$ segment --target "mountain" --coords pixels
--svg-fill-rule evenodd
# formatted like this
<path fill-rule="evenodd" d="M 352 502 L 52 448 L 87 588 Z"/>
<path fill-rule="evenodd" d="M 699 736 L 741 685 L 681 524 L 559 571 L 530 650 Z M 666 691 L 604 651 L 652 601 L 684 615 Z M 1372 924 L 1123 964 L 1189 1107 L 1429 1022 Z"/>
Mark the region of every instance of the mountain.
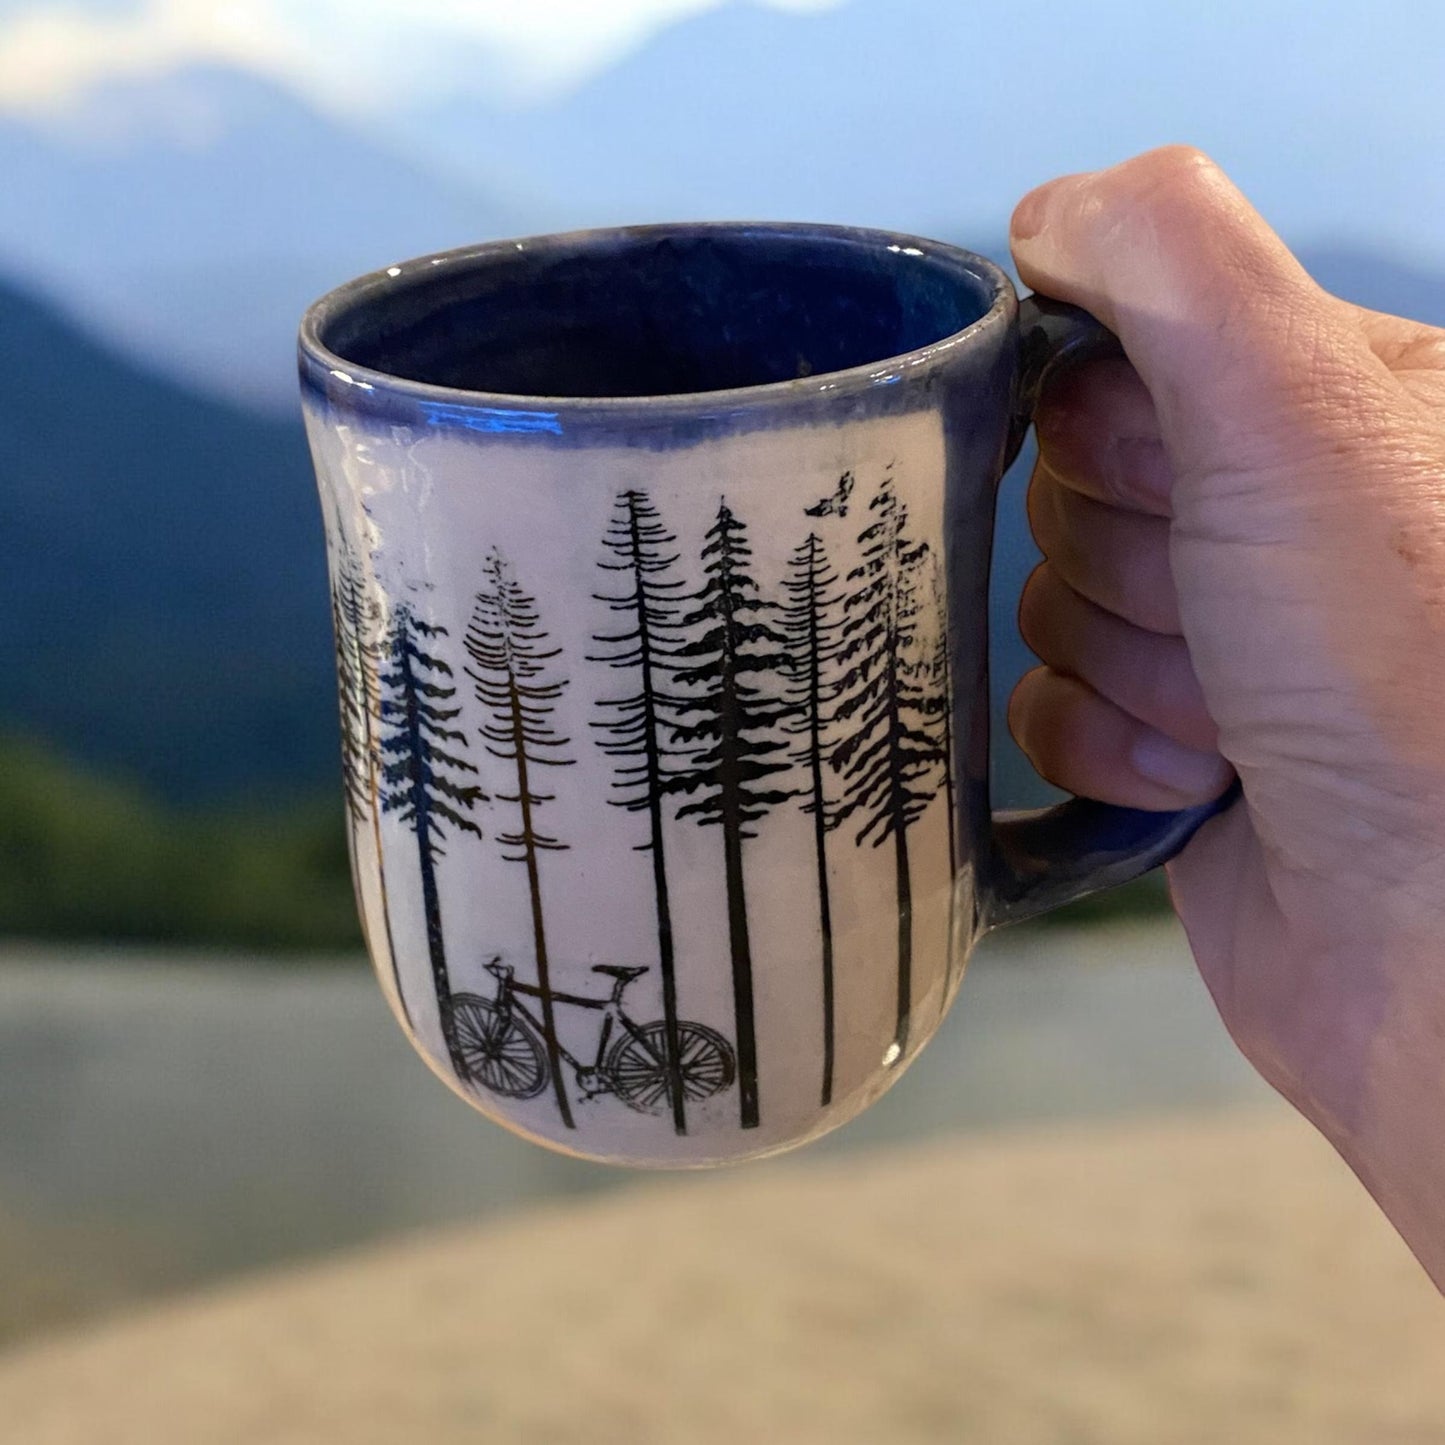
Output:
<path fill-rule="evenodd" d="M 48 117 L 0 118 L 0 269 L 146 364 L 194 387 L 270 409 L 291 407 L 290 342 L 297 314 L 311 298 L 351 275 L 397 259 L 488 237 L 607 222 L 707 216 L 818 217 L 977 239 L 1000 234 L 1012 204 L 1029 184 L 1065 170 L 1096 166 L 1169 139 L 1190 139 L 1213 151 L 1291 241 L 1337 235 L 1355 249 L 1384 249 L 1445 270 L 1445 185 L 1434 106 L 1436 57 L 1445 49 L 1445 8 L 1381 0 L 1364 26 L 1343 1 L 1235 8 L 1227 24 L 1214 7 L 1161 6 L 1150 0 L 1103 0 L 1084 8 L 1021 0 L 990 21 L 955 0 L 855 0 L 812 14 L 737 1 L 680 19 L 574 91 L 519 109 L 500 105 L 494 58 L 459 43 L 432 88 L 406 111 L 380 107 L 368 122 L 323 117 L 280 85 L 216 64 L 101 85 Z"/>
<path fill-rule="evenodd" d="M 0 288 L 0 534 L 6 559 L 0 577 L 0 728 L 44 737 L 89 763 L 126 773 L 173 800 L 189 801 L 328 784 L 335 775 L 334 690 L 319 509 L 299 421 L 269 419 L 142 372 L 78 332 L 47 308 L 12 288 Z"/>
<path fill-rule="evenodd" d="M 677 20 L 606 71 L 555 101 L 521 110 L 503 110 L 475 85 L 428 98 L 387 122 L 387 135 L 461 175 L 551 195 L 570 225 L 692 217 L 819 218 L 935 233 L 961 215 L 997 234 L 1021 192 L 1052 174 L 1104 165 L 1165 141 L 1186 140 L 1211 150 L 1287 236 L 1337 235 L 1445 261 L 1438 219 L 1445 211 L 1435 96 L 1445 37 L 1445 7 L 1423 8 L 1411 0 L 1379 0 L 1366 24 L 1341 0 L 1261 5 L 1164 5 L 1154 0 L 1098 0 L 1086 6 L 1019 0 L 992 14 L 956 0 L 854 0 L 813 14 L 735 2 Z"/>
<path fill-rule="evenodd" d="M 290 409 L 294 402 L 293 336 L 300 313 L 313 298 L 351 276 L 405 257 L 514 231 L 510 214 L 476 187 L 447 182 L 401 155 L 328 121 L 278 87 L 233 69 L 198 67 L 143 81 L 107 84 L 47 122 L 0 117 L 0 268 L 151 367 L 199 388 L 265 407 Z"/>

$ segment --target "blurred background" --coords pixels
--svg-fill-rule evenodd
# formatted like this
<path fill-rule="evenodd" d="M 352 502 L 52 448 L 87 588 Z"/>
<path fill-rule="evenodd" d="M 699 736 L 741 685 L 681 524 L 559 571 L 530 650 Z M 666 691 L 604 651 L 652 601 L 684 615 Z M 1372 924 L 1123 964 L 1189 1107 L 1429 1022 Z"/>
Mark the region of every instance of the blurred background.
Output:
<path fill-rule="evenodd" d="M 578 226 L 673 218 L 812 218 L 913 230 L 1007 258 L 1006 219 L 1020 193 L 1052 174 L 1105 164 L 1157 143 L 1184 138 L 1213 152 L 1328 287 L 1378 308 L 1438 319 L 1445 313 L 1445 177 L 1434 94 L 1445 17 L 1406 2 L 1362 25 L 1342 2 L 1175 8 L 1133 0 L 1010 4 L 1005 16 L 956 0 L 539 0 L 526 6 L 422 0 L 283 0 L 241 5 L 182 0 L 0 1 L 0 474 L 7 564 L 0 569 L 1 927 L 17 935 L 335 948 L 355 945 L 335 785 L 337 744 L 319 520 L 294 398 L 294 326 L 309 300 L 358 272 L 467 241 Z M 1003 498 L 994 613 L 995 689 L 1001 702 L 1026 664 L 1012 618 L 1018 587 L 1033 562 L 1016 482 Z M 1005 803 L 1035 802 L 1044 793 L 999 728 L 998 793 Z"/>
<path fill-rule="evenodd" d="M 816 219 L 912 230 L 1004 258 L 1011 205 L 1034 183 L 1176 140 L 1211 151 L 1328 288 L 1366 305 L 1445 324 L 1445 131 L 1438 102 L 1445 9 L 1397 0 L 1362 9 L 1343 0 L 974 4 L 968 0 L 365 0 L 0 0 L 0 1348 L 199 1280 L 409 1228 L 625 1182 L 614 1174 L 543 1155 L 479 1123 L 430 1081 L 385 1019 L 360 955 L 343 836 L 321 527 L 294 397 L 294 326 L 309 300 L 356 273 L 470 241 L 589 225 L 687 218 Z M 944 1036 L 891 1098 L 822 1152 L 1010 1123 L 1261 1102 L 1208 1011 L 1157 876 L 988 950 Z M 1016 595 L 1035 558 L 1023 519 L 1024 457 L 1001 494 L 993 609 L 996 802 L 1021 807 L 1052 797 L 1007 740 L 1000 708 L 1028 660 L 1013 627 Z"/>

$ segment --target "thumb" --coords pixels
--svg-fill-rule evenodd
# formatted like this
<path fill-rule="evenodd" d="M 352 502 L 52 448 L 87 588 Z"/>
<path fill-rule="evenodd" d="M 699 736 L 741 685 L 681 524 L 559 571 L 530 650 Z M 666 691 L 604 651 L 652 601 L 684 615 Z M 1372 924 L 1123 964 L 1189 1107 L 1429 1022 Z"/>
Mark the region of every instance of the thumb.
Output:
<path fill-rule="evenodd" d="M 1299 461 L 1304 431 L 1331 448 L 1373 409 L 1369 380 L 1382 388 L 1388 379 L 1343 303 L 1322 290 L 1222 172 L 1198 150 L 1177 146 L 1155 150 L 1105 170 L 1059 178 L 1029 193 L 1015 210 L 1010 241 L 1022 280 L 1036 291 L 1086 308 L 1116 333 L 1154 401 L 1163 436 L 1179 470 L 1196 476 L 1257 474 Z"/>

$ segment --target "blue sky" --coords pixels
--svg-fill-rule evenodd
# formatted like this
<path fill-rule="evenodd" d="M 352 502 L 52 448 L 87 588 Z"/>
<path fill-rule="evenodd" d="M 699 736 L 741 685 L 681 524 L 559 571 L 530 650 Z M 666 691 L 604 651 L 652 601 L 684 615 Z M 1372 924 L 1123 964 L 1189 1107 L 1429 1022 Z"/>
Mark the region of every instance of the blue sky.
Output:
<path fill-rule="evenodd" d="M 1445 6 L 1402 0 L 1222 0 L 1186 5 L 1169 0 L 1011 0 L 1006 6 L 966 0 L 350 0 L 92 0 L 66 4 L 0 0 L 0 120 L 43 121 L 106 81 L 138 86 L 192 64 L 229 66 L 280 86 L 321 114 L 494 195 L 534 193 L 554 203 L 541 225 L 691 214 L 809 214 L 935 229 L 954 216 L 997 228 L 1020 191 L 1052 174 L 1106 163 L 1163 141 L 1188 140 L 1214 152 L 1291 240 L 1370 244 L 1430 268 L 1445 266 L 1445 116 L 1438 99 L 1445 54 Z M 669 97 L 666 67 L 644 65 L 689 31 L 695 68 Z M 550 152 L 538 158 L 526 124 L 509 131 L 506 119 L 534 114 L 551 128 Z M 737 144 L 735 132 L 771 122 L 778 132 Z M 597 155 L 574 173 L 563 152 Z M 785 57 L 770 69 L 764 34 Z M 898 155 L 890 168 L 880 132 Z"/>
<path fill-rule="evenodd" d="M 361 113 L 398 105 L 466 78 L 480 55 L 486 57 L 493 89 L 511 104 L 543 99 L 608 66 L 666 24 L 718 7 L 724 0 L 472 0 L 261 0 L 236 5 L 213 0 L 80 0 L 79 4 L 0 0 L 0 108 L 31 110 L 62 102 L 87 83 L 117 77 L 139 77 L 180 63 L 217 62 L 236 65 L 293 85 L 322 108 Z M 805 13 L 832 8 L 840 0 L 753 0 L 769 8 Z"/>
<path fill-rule="evenodd" d="M 349 274 L 469 241 L 591 225 L 697 218 L 786 218 L 853 222 L 941 237 L 1004 255 L 1007 217 L 1021 193 L 1052 175 L 1109 164 L 1160 143 L 1186 140 L 1212 152 L 1292 246 L 1354 256 L 1352 277 L 1381 263 L 1445 276 L 1445 113 L 1438 101 L 1445 47 L 1445 5 L 1379 0 L 1367 10 L 1345 0 L 1008 0 L 446 0 L 103 0 L 67 5 L 0 0 L 0 275 L 52 298 L 91 330 L 151 362 L 271 405 L 291 405 L 289 355 L 295 317 L 310 298 Z"/>

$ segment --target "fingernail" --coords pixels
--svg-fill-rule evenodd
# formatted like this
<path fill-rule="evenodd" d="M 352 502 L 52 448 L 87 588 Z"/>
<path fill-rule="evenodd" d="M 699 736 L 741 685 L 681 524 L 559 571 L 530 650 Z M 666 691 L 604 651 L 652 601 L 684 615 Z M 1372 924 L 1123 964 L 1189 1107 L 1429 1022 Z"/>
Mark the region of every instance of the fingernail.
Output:
<path fill-rule="evenodd" d="M 1010 228 L 1010 237 L 1013 242 L 1030 241 L 1041 231 L 1045 223 L 1047 207 L 1046 193 L 1050 187 L 1046 185 L 1034 189 L 1025 196 L 1014 210 Z"/>
<path fill-rule="evenodd" d="M 1221 756 L 1188 748 L 1157 732 L 1147 732 L 1134 743 L 1131 756 L 1134 768 L 1143 777 L 1162 786 L 1189 796 L 1209 797 L 1223 788 L 1230 774 L 1230 766 Z"/>

